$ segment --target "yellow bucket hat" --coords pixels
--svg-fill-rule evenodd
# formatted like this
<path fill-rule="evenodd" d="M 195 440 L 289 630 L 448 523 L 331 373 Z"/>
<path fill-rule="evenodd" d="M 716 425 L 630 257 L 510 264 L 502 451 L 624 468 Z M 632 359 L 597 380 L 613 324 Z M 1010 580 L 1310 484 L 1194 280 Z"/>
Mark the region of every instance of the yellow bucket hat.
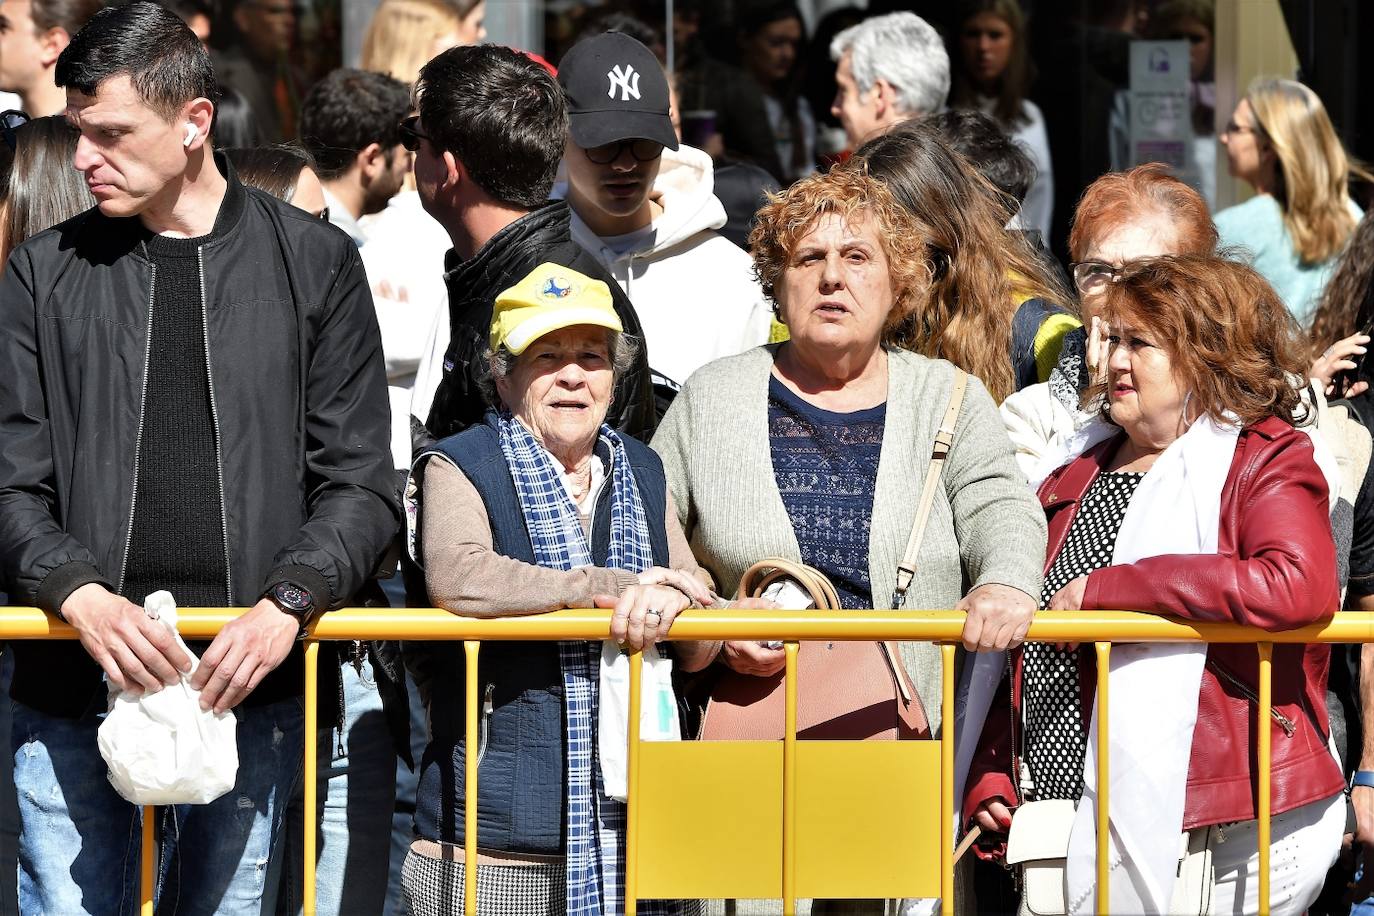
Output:
<path fill-rule="evenodd" d="M 552 263 L 542 263 L 516 284 L 498 295 L 494 304 L 489 343 L 493 351 L 504 345 L 512 354 L 519 355 L 536 339 L 553 331 L 577 325 L 595 325 L 617 332 L 623 331 L 623 324 L 614 309 L 611 293 L 606 283 L 592 279 L 572 269 Z"/>

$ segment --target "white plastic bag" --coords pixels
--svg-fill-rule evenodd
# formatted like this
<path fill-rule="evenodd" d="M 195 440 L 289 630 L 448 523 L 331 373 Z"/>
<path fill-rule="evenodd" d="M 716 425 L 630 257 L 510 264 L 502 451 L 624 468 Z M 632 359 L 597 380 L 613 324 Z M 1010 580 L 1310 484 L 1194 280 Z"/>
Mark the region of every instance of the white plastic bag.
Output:
<path fill-rule="evenodd" d="M 170 592 L 160 591 L 146 597 L 144 612 L 170 629 L 179 647 L 192 658 L 192 668 L 176 685 L 165 687 L 157 693 L 136 696 L 110 688 L 110 711 L 98 730 L 98 748 L 108 767 L 108 778 L 118 793 L 129 802 L 140 805 L 202 804 L 214 801 L 234 787 L 237 771 L 236 716 L 230 711 L 217 715 L 199 708 L 200 692 L 188 686 L 199 660 L 176 633 L 177 608 Z"/>
<path fill-rule="evenodd" d="M 605 794 L 623 803 L 628 797 L 627 776 L 630 658 L 616 642 L 608 640 L 603 645 L 600 672 L 599 714 L 598 733 L 599 758 Z M 661 657 L 654 645 L 643 649 L 643 662 L 640 736 L 643 741 L 681 741 L 678 709 L 671 678 L 672 659 Z"/>

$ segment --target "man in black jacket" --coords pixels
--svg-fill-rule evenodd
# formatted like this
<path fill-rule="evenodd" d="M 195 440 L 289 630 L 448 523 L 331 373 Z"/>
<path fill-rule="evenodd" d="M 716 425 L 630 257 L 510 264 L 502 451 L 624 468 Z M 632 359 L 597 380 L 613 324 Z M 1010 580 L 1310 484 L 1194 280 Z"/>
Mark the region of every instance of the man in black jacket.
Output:
<path fill-rule="evenodd" d="M 430 360 L 443 353 L 442 379 L 435 390 L 417 385 L 411 413 L 416 447 L 446 437 L 480 421 L 488 408 L 477 382 L 487 371 L 485 356 L 495 295 L 519 281 L 542 262 L 557 263 L 609 284 L 626 333 L 643 342 L 642 327 L 629 300 L 600 264 L 570 238 L 570 212 L 565 201 L 547 201 L 568 134 L 568 116 L 563 91 L 547 70 L 524 55 L 506 48 L 487 45 L 452 48 L 425 64 L 418 81 L 419 114 L 403 123 L 402 139 L 415 154 L 416 183 L 424 207 L 447 231 L 454 245 L 447 257 L 445 277 L 450 298 L 447 328 L 441 318 Z M 646 442 L 657 424 L 647 358 L 643 345 L 631 369 L 618 382 L 606 422 Z M 440 378 L 436 366 L 421 367 L 419 378 Z"/>
<path fill-rule="evenodd" d="M 239 766 L 236 787 L 214 803 L 165 813 L 163 904 L 180 912 L 257 913 L 273 893 L 262 878 L 303 756 L 300 631 L 313 614 L 346 604 L 377 569 L 399 523 L 380 338 L 360 258 L 344 233 L 240 184 L 207 144 L 215 94 L 209 60 L 197 39 L 176 16 L 145 0 L 99 12 L 61 55 L 55 75 L 68 92 L 68 118 L 80 133 L 74 164 L 84 175 L 98 207 L 30 239 L 11 255 L 0 286 L 0 563 L 16 603 L 34 603 L 71 623 L 82 643 L 15 643 L 14 732 L 21 747 L 14 770 L 21 811 L 21 912 L 130 912 L 137 878 L 139 811 L 115 795 L 96 747 L 96 731 L 107 702 L 102 670 L 112 689 L 138 693 L 177 683 L 192 664 L 139 605 L 154 590 L 167 589 L 182 606 L 250 607 L 222 629 L 189 679 L 205 706 L 238 717 Z"/>

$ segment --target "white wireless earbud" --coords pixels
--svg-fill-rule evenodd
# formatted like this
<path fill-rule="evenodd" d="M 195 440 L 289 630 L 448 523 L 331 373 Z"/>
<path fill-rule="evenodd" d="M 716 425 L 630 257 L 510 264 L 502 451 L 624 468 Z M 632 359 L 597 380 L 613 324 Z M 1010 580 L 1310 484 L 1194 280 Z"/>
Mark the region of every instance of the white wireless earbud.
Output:
<path fill-rule="evenodd" d="M 196 137 L 198 130 L 195 124 L 191 122 L 187 122 L 185 135 L 183 143 L 183 147 L 189 147 Z"/>

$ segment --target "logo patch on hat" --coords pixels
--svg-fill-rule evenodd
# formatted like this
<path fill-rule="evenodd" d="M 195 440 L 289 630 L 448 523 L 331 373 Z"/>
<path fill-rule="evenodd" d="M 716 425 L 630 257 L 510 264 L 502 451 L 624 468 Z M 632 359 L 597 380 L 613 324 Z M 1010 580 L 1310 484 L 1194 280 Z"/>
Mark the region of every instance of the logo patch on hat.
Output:
<path fill-rule="evenodd" d="M 572 287 L 570 281 L 561 277 L 550 277 L 545 282 L 540 294 L 545 298 L 554 299 L 560 299 L 565 298 L 571 293 Z"/>
<path fill-rule="evenodd" d="M 640 75 L 632 65 L 615 66 L 606 74 L 609 81 L 608 98 L 615 99 L 617 87 L 621 89 L 621 102 L 627 102 L 632 98 L 639 101 L 641 97 L 639 87 Z"/>

